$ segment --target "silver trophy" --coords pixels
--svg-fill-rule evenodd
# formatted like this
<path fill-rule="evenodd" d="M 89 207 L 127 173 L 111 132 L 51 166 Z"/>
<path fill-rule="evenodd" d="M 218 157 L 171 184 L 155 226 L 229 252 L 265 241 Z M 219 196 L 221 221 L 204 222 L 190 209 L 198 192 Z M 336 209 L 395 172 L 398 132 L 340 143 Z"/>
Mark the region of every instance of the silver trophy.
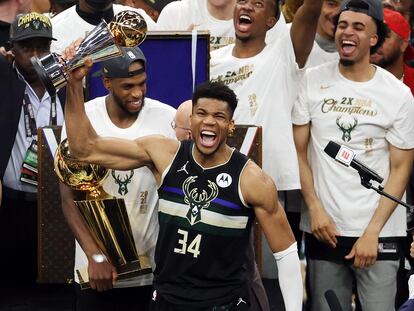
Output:
<path fill-rule="evenodd" d="M 143 42 L 147 33 L 147 25 L 144 18 L 138 13 L 134 11 L 127 10 L 117 14 L 112 21 L 108 24 L 103 20 L 85 37 L 77 49 L 75 56 L 67 62 L 63 61 L 58 54 L 54 53 L 49 54 L 41 58 L 32 57 L 31 61 L 38 76 L 45 87 L 47 92 L 52 96 L 57 93 L 56 91 L 66 85 L 68 72 L 82 65 L 86 56 L 91 57 L 94 62 L 102 61 L 122 55 L 122 52 L 119 46 L 128 47 L 136 46 Z"/>

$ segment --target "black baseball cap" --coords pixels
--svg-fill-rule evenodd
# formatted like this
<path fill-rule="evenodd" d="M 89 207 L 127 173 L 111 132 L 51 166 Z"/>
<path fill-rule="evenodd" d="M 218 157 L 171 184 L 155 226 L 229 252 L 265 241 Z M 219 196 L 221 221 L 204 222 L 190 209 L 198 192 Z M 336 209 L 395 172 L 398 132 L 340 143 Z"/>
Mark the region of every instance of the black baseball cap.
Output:
<path fill-rule="evenodd" d="M 175 0 L 144 0 L 144 2 L 156 10 L 156 11 L 161 12 L 164 7 L 171 2 Z"/>
<path fill-rule="evenodd" d="M 118 57 L 107 60 L 102 62 L 102 69 L 100 75 L 109 78 L 126 78 L 134 76 L 139 74 L 145 71 L 146 63 L 146 59 L 143 53 L 140 48 L 136 47 L 119 47 L 122 51 L 123 55 Z M 133 71 L 129 71 L 130 65 L 136 61 L 141 61 L 144 68 L 139 70 Z"/>
<path fill-rule="evenodd" d="M 340 13 L 344 11 L 351 11 L 363 13 L 371 17 L 380 22 L 383 22 L 384 18 L 383 12 L 383 8 L 381 0 L 346 0 L 341 3 Z"/>
<path fill-rule="evenodd" d="M 345 11 L 350 11 L 362 13 L 372 17 L 377 27 L 377 31 L 378 39 L 376 44 L 370 48 L 370 53 L 373 54 L 381 47 L 387 36 L 387 28 L 384 22 L 384 17 L 383 8 L 381 0 L 344 0 L 341 4 L 340 11 L 336 18 L 335 25 L 337 25 L 340 14 Z"/>
<path fill-rule="evenodd" d="M 52 40 L 56 40 L 52 35 L 52 26 L 49 18 L 42 14 L 33 12 L 26 14 L 18 14 L 15 19 L 12 23 L 10 29 L 10 42 L 14 42 L 31 38 L 47 38 Z"/>

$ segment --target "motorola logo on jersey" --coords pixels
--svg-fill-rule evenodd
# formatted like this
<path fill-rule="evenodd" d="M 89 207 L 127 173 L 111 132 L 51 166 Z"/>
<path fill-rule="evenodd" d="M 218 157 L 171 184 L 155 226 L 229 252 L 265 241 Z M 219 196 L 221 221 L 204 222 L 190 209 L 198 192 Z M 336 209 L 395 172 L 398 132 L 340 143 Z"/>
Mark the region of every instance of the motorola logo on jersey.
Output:
<path fill-rule="evenodd" d="M 221 173 L 217 176 L 216 181 L 216 183 L 219 187 L 224 188 L 225 188 L 231 185 L 232 181 L 232 179 L 230 175 L 226 173 Z"/>

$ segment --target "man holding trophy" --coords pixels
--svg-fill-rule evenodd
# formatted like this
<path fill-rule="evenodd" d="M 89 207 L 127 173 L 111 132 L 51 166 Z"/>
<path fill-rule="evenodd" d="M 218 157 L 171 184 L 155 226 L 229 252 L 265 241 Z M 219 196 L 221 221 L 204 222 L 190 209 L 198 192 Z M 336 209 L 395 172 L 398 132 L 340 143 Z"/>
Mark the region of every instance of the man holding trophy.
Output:
<path fill-rule="evenodd" d="M 150 301 L 154 252 L 158 231 L 156 211 L 158 200 L 155 181 L 149 170 L 145 168 L 126 170 L 109 170 L 98 166 L 80 162 L 70 154 L 67 142 L 62 142 L 59 147 L 55 159 L 55 170 L 60 180 L 73 189 L 87 191 L 86 200 L 75 200 L 69 188 L 62 184 L 61 189 L 64 214 L 77 240 L 75 266 L 75 279 L 77 283 L 77 310 L 147 310 Z M 66 84 L 71 71 L 82 65 L 85 56 L 91 57 L 97 61 L 102 61 L 102 72 L 104 85 L 109 92 L 108 96 L 97 98 L 85 105 L 96 132 L 114 137 L 133 138 L 150 134 L 159 134 L 169 137 L 175 137 L 170 124 L 175 114 L 175 109 L 154 100 L 145 98 L 146 88 L 146 58 L 137 46 L 146 36 L 147 26 L 143 17 L 134 11 L 123 11 L 116 15 L 108 25 L 103 19 L 76 47 L 76 55 L 68 63 L 54 53 L 30 58 L 34 68 L 49 96 L 55 96 L 57 90 Z"/>
<path fill-rule="evenodd" d="M 110 95 L 97 98 L 85 104 L 87 115 L 95 131 L 101 135 L 130 139 L 150 134 L 158 134 L 173 138 L 175 134 L 170 125 L 175 115 L 175 109 L 159 102 L 145 97 L 146 87 L 145 58 L 139 47 L 133 48 L 122 48 L 123 56 L 108 60 L 102 63 L 103 82 Z M 75 280 L 79 284 L 79 278 L 76 271 L 84 267 L 88 267 L 89 281 L 92 289 L 81 290 L 77 284 L 77 310 L 147 310 L 150 299 L 152 282 L 152 273 L 130 279 L 116 281 L 117 273 L 113 265 L 103 253 L 91 235 L 73 201 L 73 196 L 69 188 L 61 183 L 62 205 L 65 216 L 76 238 Z M 111 195 L 125 199 L 125 201 L 133 236 L 138 254 L 147 256 L 151 261 L 152 268 L 154 268 L 153 258 L 158 231 L 157 211 L 158 199 L 156 183 L 149 169 L 145 168 L 126 170 L 111 170 L 103 185 L 104 190 Z M 108 292 L 98 293 L 112 288 L 116 287 Z"/>
<path fill-rule="evenodd" d="M 71 154 L 84 162 L 98 164 L 111 169 L 126 171 L 145 166 L 152 173 L 159 188 L 160 202 L 159 210 L 160 230 L 155 256 L 156 266 L 151 310 L 248 310 L 246 275 L 243 266 L 252 223 L 255 215 L 264 231 L 278 265 L 280 285 L 287 311 L 297 311 L 302 309 L 302 282 L 296 244 L 282 207 L 278 203 L 276 187 L 269 177 L 256 165 L 226 144 L 227 133 L 234 127 L 232 116 L 237 103 L 236 95 L 227 87 L 218 83 L 205 83 L 197 88 L 193 97 L 193 110 L 191 125 L 194 141 L 179 142 L 162 136 L 147 136 L 136 139 L 103 138 L 95 131 L 88 118 L 83 103 L 82 80 L 93 62 L 87 58 L 85 65 L 70 72 L 67 89 L 66 126 Z M 68 48 L 64 57 L 71 58 L 76 49 Z"/>
<path fill-rule="evenodd" d="M 89 189 L 92 200 L 76 201 L 83 217 L 73 216 L 88 223 L 87 229 L 76 226 L 76 230 L 89 231 L 97 247 L 86 248 L 87 244 L 81 242 L 89 259 L 89 285 L 99 290 L 110 289 L 117 277 L 117 272 L 109 264 L 116 265 L 121 257 L 109 256 L 108 245 L 94 236 L 101 235 L 112 241 L 118 230 L 111 222 L 105 199 L 101 198 L 103 191 L 97 188 L 105 176 L 100 166 L 112 169 L 111 175 L 119 185 L 118 192 L 127 193 L 127 186 L 137 168 L 145 169 L 152 174 L 160 196 L 158 218 L 160 222 L 159 233 L 155 253 L 156 268 L 154 275 L 151 309 L 155 311 L 178 310 L 249 310 L 247 278 L 244 267 L 247 247 L 254 218 L 257 217 L 265 233 L 279 268 L 279 281 L 287 311 L 298 311 L 302 309 L 302 297 L 303 293 L 299 259 L 295 241 L 283 210 L 277 200 L 277 191 L 273 182 L 259 167 L 226 143 L 227 133 L 235 127 L 232 117 L 238 101 L 234 92 L 222 84 L 208 82 L 197 87 L 193 97 L 193 113 L 191 117 L 191 129 L 195 140 L 179 143 L 175 140 L 143 130 L 142 137 L 133 139 L 129 136 L 109 134 L 112 138 L 101 138 L 100 124 L 92 125 L 84 105 L 82 81 L 92 65 L 92 59 L 87 52 L 91 42 L 106 42 L 106 40 L 94 40 L 102 35 L 101 31 L 88 34 L 77 50 L 74 45 L 66 49 L 63 57 L 67 60 L 61 68 L 50 56 L 33 61 L 50 91 L 68 82 L 67 91 L 66 126 L 69 144 L 61 144 L 56 158 L 58 175 L 68 184 L 79 189 Z M 142 110 L 143 99 L 142 79 L 145 63 L 141 54 L 121 48 L 122 58 L 129 59 L 127 65 L 118 58 L 104 61 L 102 72 L 108 78 L 121 76 L 125 81 L 116 86 L 120 81 L 115 79 L 104 82 L 111 94 L 104 100 L 100 99 L 105 114 L 114 117 L 117 127 L 130 127 L 135 120 L 126 114 L 126 122 L 121 122 L 109 105 L 111 98 L 122 112 Z M 114 36 L 117 43 L 131 40 L 118 40 L 117 33 L 123 33 L 129 39 L 143 36 L 129 31 L 130 19 L 128 15 L 109 27 L 109 32 Z M 138 212 L 147 213 L 147 192 L 141 193 Z M 102 309 L 114 298 L 109 296 L 102 304 L 86 305 L 86 309 Z M 112 309 L 126 309 L 120 304 L 124 298 L 120 295 Z M 122 239 L 113 248 L 122 250 Z M 137 248 L 135 253 L 142 254 L 146 250 Z M 131 298 L 136 301 L 140 298 L 135 294 Z M 159 126 L 155 118 L 149 120 Z M 130 219 L 136 218 L 137 214 L 131 214 Z M 95 52 L 103 51 L 101 45 Z M 94 276 L 95 268 L 100 271 Z M 121 172 L 128 174 L 122 178 Z M 85 297 L 86 303 L 91 299 Z"/>

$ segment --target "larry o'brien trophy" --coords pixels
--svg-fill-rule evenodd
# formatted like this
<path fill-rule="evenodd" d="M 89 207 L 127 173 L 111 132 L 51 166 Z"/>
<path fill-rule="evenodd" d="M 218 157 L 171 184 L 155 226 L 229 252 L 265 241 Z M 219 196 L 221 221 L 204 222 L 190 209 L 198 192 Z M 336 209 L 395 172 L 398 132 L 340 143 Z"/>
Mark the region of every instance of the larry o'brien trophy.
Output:
<path fill-rule="evenodd" d="M 108 174 L 108 170 L 99 165 L 83 163 L 78 161 L 71 156 L 67 140 L 63 140 L 59 146 L 55 155 L 54 166 L 56 174 L 61 181 L 73 189 L 87 192 L 86 200 L 78 201 L 74 201 L 81 214 L 92 236 L 99 247 L 106 256 L 117 271 L 119 280 L 128 279 L 140 275 L 152 272 L 150 261 L 146 256 L 138 255 L 133 237 L 131 228 L 124 200 L 110 196 L 102 189 L 102 185 Z M 83 269 L 76 270 L 81 288 L 85 289 L 90 287 L 89 282 L 87 267 Z"/>
<path fill-rule="evenodd" d="M 46 90 L 51 96 L 55 95 L 57 90 L 63 87 L 67 84 L 67 74 L 72 70 L 82 65 L 86 56 L 91 57 L 94 62 L 102 61 L 122 55 L 122 52 L 119 46 L 128 47 L 133 47 L 138 45 L 144 41 L 147 33 L 147 25 L 143 17 L 138 13 L 134 11 L 126 10 L 115 15 L 113 20 L 108 24 L 103 20 L 86 36 L 80 44 L 73 58 L 66 62 L 60 58 L 58 54 L 54 53 L 49 54 L 41 58 L 32 57 L 31 60 L 35 70 Z"/>

